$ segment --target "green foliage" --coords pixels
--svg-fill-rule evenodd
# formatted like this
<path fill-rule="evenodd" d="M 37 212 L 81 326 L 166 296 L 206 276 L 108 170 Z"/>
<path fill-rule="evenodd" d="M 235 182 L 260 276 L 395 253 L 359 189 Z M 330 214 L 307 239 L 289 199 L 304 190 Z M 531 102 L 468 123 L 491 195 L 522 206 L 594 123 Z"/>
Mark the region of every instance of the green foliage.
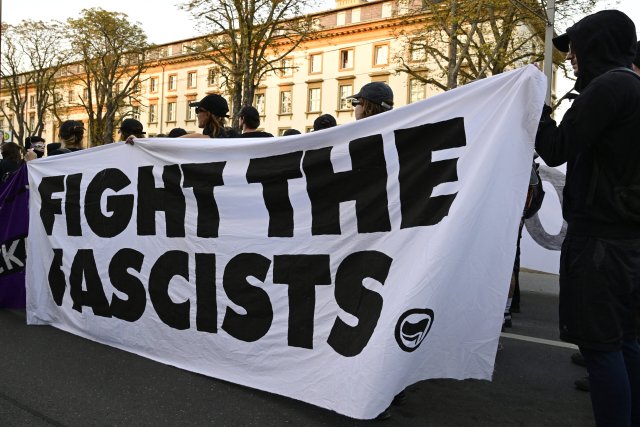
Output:
<path fill-rule="evenodd" d="M 252 105 L 255 90 L 266 73 L 281 69 L 281 61 L 298 47 L 313 31 L 311 20 L 301 16 L 306 9 L 313 4 L 311 0 L 191 0 L 182 4 L 181 8 L 191 13 L 199 24 L 209 35 L 205 36 L 198 50 L 202 56 L 213 62 L 220 73 L 225 86 L 231 96 L 234 117 L 243 105 Z"/>
<path fill-rule="evenodd" d="M 78 19 L 68 18 L 67 36 L 70 42 L 74 58 L 82 64 L 80 78 L 87 90 L 87 98 L 80 100 L 89 117 L 89 129 L 93 145 L 113 142 L 113 132 L 117 122 L 123 118 L 120 112 L 125 105 L 130 104 L 136 93 L 136 87 L 141 75 L 147 69 L 146 56 L 150 46 L 147 41 L 147 37 L 139 24 L 131 23 L 126 14 L 107 11 L 99 8 L 83 9 Z"/>

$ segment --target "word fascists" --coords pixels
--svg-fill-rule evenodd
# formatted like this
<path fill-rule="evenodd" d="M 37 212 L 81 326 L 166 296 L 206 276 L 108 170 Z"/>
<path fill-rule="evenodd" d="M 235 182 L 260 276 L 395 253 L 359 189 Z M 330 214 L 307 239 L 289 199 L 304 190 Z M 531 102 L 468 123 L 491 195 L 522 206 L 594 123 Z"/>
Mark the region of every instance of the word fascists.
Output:
<path fill-rule="evenodd" d="M 82 201 L 81 183 L 86 178 L 82 173 L 44 177 L 37 188 L 41 199 L 40 217 L 48 236 L 52 234 L 56 216 L 64 213 L 67 235 L 82 236 L 81 214 L 94 235 L 107 238 L 117 236 L 127 228 L 136 209 L 137 235 L 142 236 L 156 235 L 156 212 L 163 212 L 166 218 L 166 237 L 185 237 L 186 200 L 182 188 L 192 188 L 197 207 L 197 237 L 208 238 L 218 237 L 220 218 L 214 191 L 215 187 L 224 185 L 223 172 L 226 161 L 208 163 L 176 164 L 164 166 L 162 174 L 163 187 L 156 187 L 152 166 L 139 167 L 137 173 L 137 195 L 120 193 L 133 183 L 125 173 L 115 167 L 101 170 L 89 181 Z M 332 147 L 251 159 L 246 174 L 248 184 L 262 184 L 264 202 L 269 214 L 268 237 L 292 237 L 294 232 L 294 214 L 288 191 L 288 180 L 305 177 L 307 192 L 311 203 L 312 235 L 340 235 L 339 206 L 341 202 L 355 200 L 358 233 L 391 232 L 387 192 L 387 172 L 382 135 L 373 135 L 351 141 L 348 145 L 353 169 L 335 173 L 330 158 Z M 457 181 L 457 158 L 432 162 L 432 152 L 466 145 L 463 118 L 454 119 L 395 131 L 395 144 L 398 156 L 401 212 L 401 228 L 435 225 L 447 215 L 456 193 L 431 197 L 434 187 L 443 183 Z M 106 195 L 106 215 L 101 202 L 106 192 L 115 194 Z M 58 193 L 64 193 L 63 199 L 53 196 Z"/>

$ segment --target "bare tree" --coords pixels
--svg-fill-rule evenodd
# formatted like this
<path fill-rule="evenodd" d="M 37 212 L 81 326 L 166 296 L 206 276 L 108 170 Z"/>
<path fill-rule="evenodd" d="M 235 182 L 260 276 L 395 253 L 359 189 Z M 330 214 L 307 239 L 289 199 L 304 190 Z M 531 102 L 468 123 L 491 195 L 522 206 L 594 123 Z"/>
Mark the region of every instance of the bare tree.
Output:
<path fill-rule="evenodd" d="M 146 35 L 139 24 L 131 23 L 126 14 L 107 11 L 100 8 L 83 9 L 80 19 L 68 19 L 68 35 L 74 52 L 77 52 L 77 59 L 80 63 L 80 71 L 78 77 L 86 89 L 84 95 L 77 99 L 87 113 L 89 122 L 90 145 L 98 145 L 113 142 L 114 129 L 126 114 L 121 114 L 137 97 L 137 89 L 142 73 L 147 69 L 146 56 L 150 48 Z"/>
<path fill-rule="evenodd" d="M 199 50 L 203 56 L 215 64 L 231 97 L 234 118 L 243 105 L 252 105 L 255 90 L 266 73 L 281 70 L 292 65 L 282 61 L 312 34 L 314 27 L 312 19 L 302 14 L 312 4 L 312 0 L 247 0 L 243 1 L 231 0 L 192 0 L 181 4 L 182 9 L 189 11 L 210 34 L 203 39 Z"/>
<path fill-rule="evenodd" d="M 8 103 L 0 103 L 0 110 L 4 116 L 14 116 L 17 126 L 11 123 L 12 131 L 18 140 L 22 141 L 27 134 L 41 136 L 50 110 L 60 103 L 61 99 L 56 95 L 57 75 L 67 55 L 66 46 L 60 23 L 24 20 L 16 26 L 2 25 L 2 64 L 1 69 L 3 88 L 9 92 L 10 98 Z"/>
<path fill-rule="evenodd" d="M 546 0 L 414 0 L 397 0 L 398 15 L 409 24 L 397 33 L 404 42 L 404 50 L 396 56 L 400 70 L 441 90 L 448 90 L 470 81 L 501 73 L 506 69 L 541 60 L 543 56 Z M 592 9 L 598 0 L 557 0 L 557 19 L 563 20 L 577 13 L 583 13 Z"/>

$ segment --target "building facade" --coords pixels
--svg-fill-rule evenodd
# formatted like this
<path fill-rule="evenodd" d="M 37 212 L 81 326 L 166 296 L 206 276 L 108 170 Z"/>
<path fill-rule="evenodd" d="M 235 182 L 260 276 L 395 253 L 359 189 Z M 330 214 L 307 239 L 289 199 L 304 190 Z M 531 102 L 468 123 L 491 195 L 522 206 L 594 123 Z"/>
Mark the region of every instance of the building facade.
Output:
<path fill-rule="evenodd" d="M 395 107 L 422 100 L 436 93 L 435 89 L 406 73 L 398 71 L 397 59 L 400 55 L 408 62 L 420 63 L 426 61 L 421 51 L 413 49 L 397 37 L 403 26 L 420 24 L 402 18 L 397 2 L 390 0 L 338 0 L 336 9 L 311 15 L 320 31 L 282 61 L 283 71 L 269 73 L 256 90 L 253 104 L 261 114 L 261 129 L 278 136 L 291 127 L 306 133 L 312 129 L 314 120 L 321 114 L 332 114 L 340 125 L 355 120 L 352 107 L 346 98 L 356 93 L 364 84 L 374 81 L 385 81 L 393 90 Z M 176 126 L 191 132 L 198 132 L 195 111 L 188 105 L 210 93 L 225 93 L 220 76 L 212 62 L 197 57 L 192 51 L 198 39 L 187 39 L 158 46 L 158 59 L 153 61 L 141 77 L 137 100 L 123 110 L 143 123 L 148 136 L 166 134 Z M 79 120 L 87 123 L 86 112 L 72 100 L 86 95 L 86 88 L 73 82 L 72 74 L 63 78 L 68 79 L 65 97 L 67 104 L 61 108 L 61 118 Z M 48 120 L 43 135 L 48 142 L 57 140 L 57 120 Z M 7 130 L 13 117 L 0 117 L 0 128 Z M 0 102 L 7 102 L 6 94 L 0 94 Z"/>

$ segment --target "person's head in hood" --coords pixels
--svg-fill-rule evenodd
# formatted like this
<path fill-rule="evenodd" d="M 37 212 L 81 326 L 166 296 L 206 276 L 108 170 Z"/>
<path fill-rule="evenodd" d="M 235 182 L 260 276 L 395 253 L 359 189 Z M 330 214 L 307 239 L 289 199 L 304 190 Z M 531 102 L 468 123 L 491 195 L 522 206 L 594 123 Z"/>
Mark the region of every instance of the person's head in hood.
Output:
<path fill-rule="evenodd" d="M 579 92 L 586 88 L 591 81 L 602 74 L 615 68 L 622 67 L 630 68 L 636 54 L 636 32 L 634 23 L 625 13 L 615 10 L 606 10 L 589 15 L 567 29 L 566 33 L 553 39 L 553 43 L 558 50 L 567 53 L 567 60 L 571 61 L 577 79 L 575 89 Z"/>

